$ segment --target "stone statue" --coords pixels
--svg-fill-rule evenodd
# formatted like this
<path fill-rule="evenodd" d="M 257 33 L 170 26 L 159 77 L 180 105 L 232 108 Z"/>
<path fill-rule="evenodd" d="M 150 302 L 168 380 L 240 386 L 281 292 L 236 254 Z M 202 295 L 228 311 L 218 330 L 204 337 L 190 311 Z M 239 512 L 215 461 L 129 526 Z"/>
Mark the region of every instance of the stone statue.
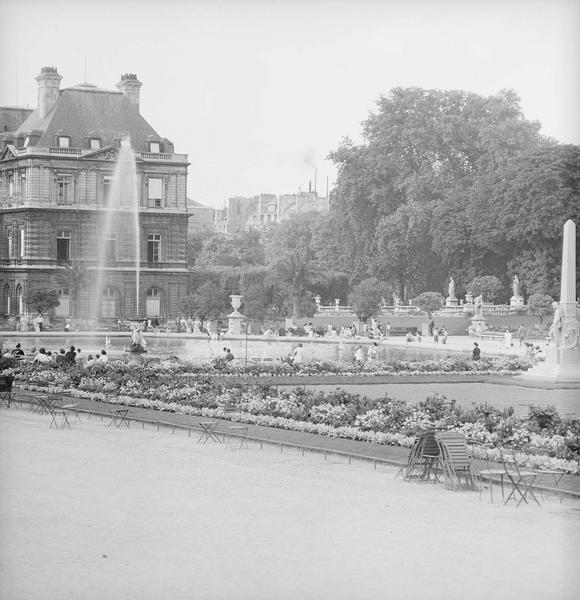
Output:
<path fill-rule="evenodd" d="M 449 298 L 455 298 L 455 283 L 453 277 L 451 277 L 449 283 L 448 290 L 448 294 Z"/>
<path fill-rule="evenodd" d="M 518 297 L 520 296 L 519 287 L 519 280 L 516 274 L 513 279 L 512 287 L 513 297 Z"/>
<path fill-rule="evenodd" d="M 144 339 L 143 332 L 141 324 L 138 324 L 132 328 L 131 341 L 129 349 L 130 352 L 135 352 L 139 353 L 142 352 L 146 352 L 146 348 L 147 344 Z"/>
<path fill-rule="evenodd" d="M 562 346 L 563 339 L 562 332 L 563 322 L 562 311 L 560 307 L 558 302 L 553 302 L 554 313 L 553 318 L 552 324 L 548 331 L 548 336 L 553 342 L 555 347 L 558 348 Z"/>
<path fill-rule="evenodd" d="M 475 316 L 478 317 L 483 317 L 483 301 L 481 293 L 480 295 L 479 295 L 475 298 L 474 302 L 475 312 Z"/>

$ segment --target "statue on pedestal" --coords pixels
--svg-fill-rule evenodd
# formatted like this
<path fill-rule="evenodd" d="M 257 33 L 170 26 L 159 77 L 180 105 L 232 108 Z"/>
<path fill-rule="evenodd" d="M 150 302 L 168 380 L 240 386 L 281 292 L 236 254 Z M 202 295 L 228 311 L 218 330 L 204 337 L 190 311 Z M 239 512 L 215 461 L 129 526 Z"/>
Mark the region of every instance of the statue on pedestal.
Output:
<path fill-rule="evenodd" d="M 454 279 L 455 278 L 451 277 L 449 282 L 448 289 L 448 294 L 449 298 L 455 298 L 455 284 Z"/>
<path fill-rule="evenodd" d="M 483 317 L 483 299 L 481 294 L 476 297 L 474 301 L 475 313 L 475 317 Z"/>
<path fill-rule="evenodd" d="M 519 280 L 517 276 L 517 275 L 513 277 L 512 287 L 513 297 L 518 297 L 520 296 L 519 289 Z"/>
<path fill-rule="evenodd" d="M 142 326 L 140 323 L 132 328 L 131 341 L 129 348 L 129 352 L 142 353 L 147 352 L 146 348 L 147 344 L 144 339 Z"/>

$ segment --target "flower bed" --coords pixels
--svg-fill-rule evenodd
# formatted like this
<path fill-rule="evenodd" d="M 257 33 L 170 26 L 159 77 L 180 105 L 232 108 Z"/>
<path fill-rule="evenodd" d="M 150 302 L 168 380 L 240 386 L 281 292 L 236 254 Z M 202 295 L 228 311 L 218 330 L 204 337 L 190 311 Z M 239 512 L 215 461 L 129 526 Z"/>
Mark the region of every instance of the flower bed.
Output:
<path fill-rule="evenodd" d="M 88 368 L 61 368 L 43 365 L 19 365 L 16 370 L 20 386 L 35 389 L 44 389 L 48 386 L 64 387 L 74 395 L 91 399 L 193 415 L 218 416 L 218 404 L 226 401 L 238 407 L 237 419 L 245 422 L 391 445 L 410 446 L 418 433 L 430 428 L 439 427 L 463 432 L 469 442 L 484 444 L 499 454 L 494 448 L 506 447 L 520 451 L 518 462 L 525 466 L 550 468 L 575 473 L 579 472 L 580 444 L 580 419 L 562 417 L 553 409 L 533 409 L 525 419 L 516 417 L 512 409 L 500 410 L 487 406 L 464 409 L 438 395 L 414 405 L 390 398 L 371 399 L 339 390 L 327 393 L 299 389 L 279 391 L 268 385 L 232 380 L 217 380 L 186 371 L 188 365 L 168 363 L 151 366 L 138 366 L 119 363 L 108 363 Z"/>

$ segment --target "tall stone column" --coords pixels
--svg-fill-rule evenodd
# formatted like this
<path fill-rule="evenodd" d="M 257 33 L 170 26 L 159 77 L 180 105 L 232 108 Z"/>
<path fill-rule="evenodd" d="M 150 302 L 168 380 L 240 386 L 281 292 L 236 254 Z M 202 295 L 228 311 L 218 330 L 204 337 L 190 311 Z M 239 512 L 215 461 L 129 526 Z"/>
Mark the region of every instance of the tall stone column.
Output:
<path fill-rule="evenodd" d="M 554 321 L 550 330 L 552 341 L 546 352 L 546 360 L 521 376 L 526 379 L 533 379 L 556 383 L 580 383 L 580 322 L 578 316 L 578 305 L 576 299 L 576 226 L 572 220 L 568 220 L 564 226 L 561 281 L 560 302 L 555 311 Z"/>

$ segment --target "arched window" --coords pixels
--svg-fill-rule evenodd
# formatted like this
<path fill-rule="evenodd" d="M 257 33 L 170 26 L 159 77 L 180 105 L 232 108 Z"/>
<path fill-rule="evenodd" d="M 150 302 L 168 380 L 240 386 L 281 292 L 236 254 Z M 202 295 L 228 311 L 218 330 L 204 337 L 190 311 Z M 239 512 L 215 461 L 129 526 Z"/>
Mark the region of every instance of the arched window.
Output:
<path fill-rule="evenodd" d="M 107 287 L 103 292 L 101 300 L 101 318 L 109 318 L 118 317 L 119 293 L 117 289 L 113 287 Z"/>
<path fill-rule="evenodd" d="M 68 288 L 62 288 L 58 290 L 58 294 L 60 303 L 55 309 L 55 316 L 62 317 L 66 317 L 70 315 L 70 294 Z"/>
<path fill-rule="evenodd" d="M 4 314 L 10 316 L 11 312 L 11 303 L 10 290 L 10 286 L 7 282 L 4 287 L 2 301 L 2 306 Z"/>
<path fill-rule="evenodd" d="M 16 287 L 16 292 L 18 315 L 23 315 L 24 313 L 24 301 L 22 287 L 19 283 Z"/>
<path fill-rule="evenodd" d="M 146 295 L 146 316 L 149 318 L 156 317 L 160 317 L 162 314 L 164 294 L 162 290 L 156 287 L 152 287 L 147 290 Z"/>

